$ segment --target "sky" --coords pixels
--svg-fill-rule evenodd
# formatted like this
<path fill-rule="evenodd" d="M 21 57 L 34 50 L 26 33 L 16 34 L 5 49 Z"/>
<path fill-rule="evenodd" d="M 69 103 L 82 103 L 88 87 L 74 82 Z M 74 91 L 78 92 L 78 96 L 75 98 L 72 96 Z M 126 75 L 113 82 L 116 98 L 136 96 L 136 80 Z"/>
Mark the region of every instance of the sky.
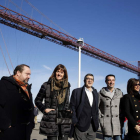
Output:
<path fill-rule="evenodd" d="M 75 38 L 79 39 L 80 37 L 84 39 L 84 42 L 91 45 L 116 57 L 126 61 L 136 66 L 140 58 L 140 1 L 138 0 L 68 0 L 39 0 L 27 0 L 36 8 L 32 8 L 25 0 L 1 0 L 0 5 L 4 6 L 12 10 L 27 16 L 36 20 L 44 24 L 62 32 L 66 32 Z M 42 84 L 48 80 L 52 73 L 54 69 L 58 64 L 62 64 L 66 66 L 68 73 L 69 81 L 71 85 L 71 91 L 78 87 L 78 52 L 75 51 L 56 44 L 43 39 L 38 38 L 23 32 L 7 26 L 0 23 L 0 27 L 1 31 L 0 36 L 0 45 L 1 47 L 11 74 L 13 73 L 13 69 L 10 62 L 5 46 L 4 41 L 5 41 L 9 54 L 11 58 L 12 64 L 14 68 L 20 64 L 26 64 L 30 66 L 31 70 L 31 78 L 28 84 L 32 84 L 32 90 L 33 98 L 35 98 Z M 95 79 L 93 86 L 99 91 L 101 88 L 106 86 L 105 81 L 105 76 L 109 74 L 113 74 L 116 76 L 116 80 L 115 87 L 121 89 L 125 95 L 127 93 L 126 88 L 128 79 L 133 78 L 138 78 L 137 75 L 104 62 L 101 61 L 83 54 L 81 54 L 81 86 L 83 86 L 83 81 L 84 77 L 87 73 L 91 73 L 94 75 Z M 3 57 L 0 51 L 0 78 L 3 76 L 8 76 L 10 75 L 8 71 Z M 42 16 L 38 11 L 39 11 L 46 16 Z M 53 25 L 54 22 L 58 26 Z M 61 30 L 62 27 L 64 31 Z"/>

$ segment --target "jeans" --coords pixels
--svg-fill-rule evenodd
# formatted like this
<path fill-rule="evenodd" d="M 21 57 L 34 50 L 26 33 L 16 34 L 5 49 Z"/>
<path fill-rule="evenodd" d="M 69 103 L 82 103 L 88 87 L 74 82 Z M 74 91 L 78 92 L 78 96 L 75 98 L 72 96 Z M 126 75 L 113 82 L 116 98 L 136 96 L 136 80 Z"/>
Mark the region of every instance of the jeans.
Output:
<path fill-rule="evenodd" d="M 123 140 L 127 140 L 128 138 L 128 121 L 127 119 L 124 123 L 124 127 L 122 129 L 122 138 Z"/>
<path fill-rule="evenodd" d="M 112 136 L 105 136 L 107 135 L 103 136 L 103 140 L 112 140 L 112 137 Z M 121 139 L 120 135 L 116 135 L 114 136 L 113 137 L 113 139 L 116 140 L 121 140 Z"/>

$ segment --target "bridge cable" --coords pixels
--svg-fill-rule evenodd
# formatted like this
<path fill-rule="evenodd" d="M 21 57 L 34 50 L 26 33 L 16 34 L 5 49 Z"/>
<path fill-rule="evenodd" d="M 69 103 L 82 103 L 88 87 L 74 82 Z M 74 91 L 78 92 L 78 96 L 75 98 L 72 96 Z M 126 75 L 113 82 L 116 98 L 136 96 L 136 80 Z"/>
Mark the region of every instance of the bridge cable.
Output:
<path fill-rule="evenodd" d="M 11 75 L 10 71 L 8 67 L 7 63 L 2 50 L 1 45 L 0 47 L 1 51 L 6 65 L 9 73 Z"/>
<path fill-rule="evenodd" d="M 8 1 L 10 2 L 20 10 L 20 14 L 21 12 L 21 11 L 27 16 L 31 18 L 32 20 L 33 11 L 33 7 L 32 10 L 32 14 L 30 15 L 22 9 L 23 1 L 23 0 L 22 1 L 20 7 L 11 0 Z M 18 62 L 18 56 L 17 58 L 17 64 Z M 17 50 L 18 52 L 18 49 Z M 29 58 L 29 60 L 30 60 L 30 59 Z"/>
<path fill-rule="evenodd" d="M 2 33 L 1 28 L 0 29 L 1 35 L 4 42 L 5 47 L 10 61 L 11 65 L 13 69 L 14 70 L 12 62 L 9 54 L 7 46 Z"/>
<path fill-rule="evenodd" d="M 27 3 L 39 13 L 53 24 L 61 30 L 67 34 L 71 36 L 73 35 L 71 35 L 59 26 L 50 19 L 40 11 L 32 4 L 27 0 L 24 1 Z"/>
<path fill-rule="evenodd" d="M 20 13 L 21 15 L 22 4 L 23 6 L 23 0 L 21 2 L 21 6 Z"/>
<path fill-rule="evenodd" d="M 19 10 L 23 12 L 27 15 L 26 16 L 30 17 L 30 15 L 24 11 L 24 10 L 17 5 L 11 0 L 8 0 L 19 9 L 21 9 Z"/>
<path fill-rule="evenodd" d="M 34 9 L 44 17 L 48 20 L 54 25 L 67 34 L 71 36 L 73 36 L 67 32 L 55 23 L 45 15 L 41 12 L 33 5 L 27 0 L 24 1 L 27 3 Z M 10 2 L 14 5 L 19 9 L 20 9 L 20 11 L 24 12 L 26 15 L 32 19 L 32 14 L 31 16 L 27 13 L 20 7 L 17 5 L 11 0 L 8 1 Z"/>

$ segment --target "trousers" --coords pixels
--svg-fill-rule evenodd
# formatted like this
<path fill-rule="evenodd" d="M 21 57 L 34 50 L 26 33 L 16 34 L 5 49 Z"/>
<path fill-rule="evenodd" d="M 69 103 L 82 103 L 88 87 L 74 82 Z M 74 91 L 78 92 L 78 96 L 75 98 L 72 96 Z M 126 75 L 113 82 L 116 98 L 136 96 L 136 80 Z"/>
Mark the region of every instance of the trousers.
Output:
<path fill-rule="evenodd" d="M 114 137 L 113 135 L 113 140 L 121 140 L 121 139 L 120 135 L 115 135 Z M 103 140 L 112 140 L 112 136 L 103 136 Z"/>
<path fill-rule="evenodd" d="M 90 125 L 90 126 L 88 130 L 84 132 L 79 131 L 78 128 L 75 127 L 74 140 L 95 140 L 96 136 L 96 132 L 94 132 L 91 124 Z"/>

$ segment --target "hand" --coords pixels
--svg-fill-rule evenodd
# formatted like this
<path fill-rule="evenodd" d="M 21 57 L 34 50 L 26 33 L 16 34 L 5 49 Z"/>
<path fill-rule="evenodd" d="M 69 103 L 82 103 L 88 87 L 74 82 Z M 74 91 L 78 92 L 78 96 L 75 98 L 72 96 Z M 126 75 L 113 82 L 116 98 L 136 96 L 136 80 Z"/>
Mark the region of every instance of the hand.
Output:
<path fill-rule="evenodd" d="M 51 111 L 54 111 L 56 109 L 45 109 L 45 112 L 48 113 Z"/>
<path fill-rule="evenodd" d="M 72 111 L 70 110 L 65 110 L 67 111 L 71 111 L 72 114 Z"/>
<path fill-rule="evenodd" d="M 137 126 L 136 124 L 135 129 L 137 132 L 138 133 L 140 133 L 140 126 L 138 124 Z"/>

